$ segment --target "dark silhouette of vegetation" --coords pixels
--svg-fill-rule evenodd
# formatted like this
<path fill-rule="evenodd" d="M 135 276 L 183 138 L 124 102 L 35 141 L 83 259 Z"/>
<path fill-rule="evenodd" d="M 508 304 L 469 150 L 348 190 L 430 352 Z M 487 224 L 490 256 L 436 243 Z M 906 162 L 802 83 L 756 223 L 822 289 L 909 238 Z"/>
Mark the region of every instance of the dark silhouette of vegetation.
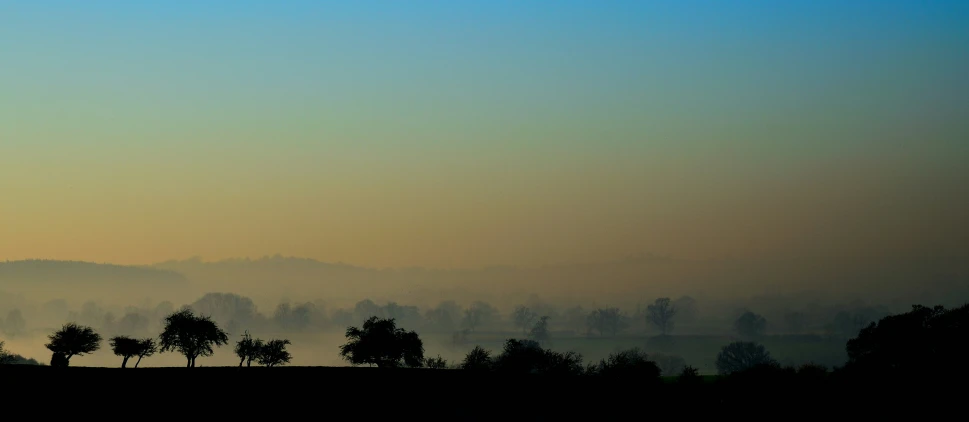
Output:
<path fill-rule="evenodd" d="M 0 365 L 3 365 L 12 363 L 14 359 L 13 355 L 5 349 L 5 345 L 4 341 L 0 341 Z"/>
<path fill-rule="evenodd" d="M 493 365 L 491 352 L 479 346 L 475 346 L 465 357 L 459 367 L 464 370 L 485 371 L 491 370 Z"/>
<path fill-rule="evenodd" d="M 142 342 L 136 339 L 126 336 L 115 336 L 108 340 L 115 355 L 123 358 L 121 368 L 125 368 L 129 358 L 136 356 L 141 352 Z"/>
<path fill-rule="evenodd" d="M 68 366 L 70 359 L 74 356 L 79 356 L 92 353 L 100 349 L 102 337 L 90 327 L 79 325 L 75 323 L 67 323 L 59 330 L 48 336 L 49 342 L 44 346 L 55 354 L 52 360 L 51 366 Z"/>
<path fill-rule="evenodd" d="M 769 353 L 764 346 L 756 343 L 739 341 L 731 343 L 723 347 L 716 357 L 715 365 L 719 373 L 724 375 L 736 372 L 747 370 L 759 365 L 775 365 L 776 363 L 771 357 Z"/>
<path fill-rule="evenodd" d="M 677 377 L 677 382 L 681 384 L 690 385 L 694 385 L 702 382 L 702 376 L 700 376 L 697 368 L 690 366 L 685 366 L 682 370 Z"/>
<path fill-rule="evenodd" d="M 53 352 L 50 363 L 50 367 L 66 367 L 70 364 L 65 354 L 61 352 Z"/>
<path fill-rule="evenodd" d="M 755 339 L 763 336 L 766 330 L 767 321 L 764 317 L 752 312 L 748 311 L 744 313 L 735 321 L 734 326 L 735 330 L 741 337 L 749 339 Z"/>
<path fill-rule="evenodd" d="M 184 309 L 166 316 L 164 330 L 160 337 L 160 352 L 176 351 L 184 355 L 187 360 L 186 367 L 194 367 L 198 356 L 207 357 L 214 353 L 213 346 L 218 347 L 228 344 L 228 336 L 226 332 L 219 328 L 217 324 L 207 316 L 197 316 L 189 309 Z"/>
<path fill-rule="evenodd" d="M 286 339 L 272 339 L 262 346 L 258 358 L 258 363 L 268 367 L 272 367 L 286 364 L 291 361 L 291 354 L 286 350 L 286 346 L 292 343 Z"/>
<path fill-rule="evenodd" d="M 651 305 L 647 306 L 646 316 L 647 322 L 654 324 L 660 330 L 662 335 L 667 335 L 673 330 L 673 318 L 677 312 L 676 308 L 672 304 L 670 298 L 659 298 Z"/>
<path fill-rule="evenodd" d="M 140 340 L 139 341 L 139 347 L 137 355 L 138 359 L 135 364 L 135 368 L 137 368 L 143 358 L 151 356 L 158 352 L 158 347 L 153 338 L 145 338 Z"/>
<path fill-rule="evenodd" d="M 448 364 L 447 360 L 443 358 L 439 355 L 435 357 L 426 358 L 424 364 L 425 368 L 436 369 L 448 369 Z"/>
<path fill-rule="evenodd" d="M 512 374 L 576 375 L 583 374 L 582 357 L 578 353 L 572 352 L 560 353 L 549 350 L 543 349 L 538 342 L 531 340 L 508 339 L 505 343 L 504 350 L 493 361 L 493 369 L 499 373 Z"/>
<path fill-rule="evenodd" d="M 253 360 L 258 360 L 259 357 L 264 345 L 262 339 L 253 339 L 247 330 L 243 335 L 243 338 L 237 342 L 234 350 L 236 354 L 240 359 L 239 368 L 245 363 L 247 367 L 250 367 Z"/>
<path fill-rule="evenodd" d="M 340 347 L 340 356 L 354 365 L 366 364 L 380 368 L 391 368 L 405 365 L 411 367 L 420 367 L 424 360 L 424 353 L 423 342 L 415 332 L 397 328 L 395 319 L 391 318 L 385 319 L 374 316 L 366 320 L 361 328 L 353 327 L 348 327 L 345 335 L 348 341 Z"/>
<path fill-rule="evenodd" d="M 855 371 L 860 370 L 883 377 L 909 377 L 937 373 L 966 374 L 969 367 L 965 359 L 969 351 L 969 310 L 969 303 L 956 308 L 946 309 L 942 306 L 929 307 L 914 305 L 908 313 L 887 316 L 861 330 L 857 336 L 846 343 L 848 358 L 846 368 Z"/>
<path fill-rule="evenodd" d="M 649 359 L 647 354 L 639 348 L 633 348 L 612 353 L 605 359 L 600 360 L 597 364 L 592 364 L 587 368 L 587 372 L 591 375 L 596 375 L 606 377 L 629 378 L 630 380 L 634 379 L 638 382 L 648 382 L 652 381 L 657 382 L 660 380 L 661 370 L 657 364 Z"/>

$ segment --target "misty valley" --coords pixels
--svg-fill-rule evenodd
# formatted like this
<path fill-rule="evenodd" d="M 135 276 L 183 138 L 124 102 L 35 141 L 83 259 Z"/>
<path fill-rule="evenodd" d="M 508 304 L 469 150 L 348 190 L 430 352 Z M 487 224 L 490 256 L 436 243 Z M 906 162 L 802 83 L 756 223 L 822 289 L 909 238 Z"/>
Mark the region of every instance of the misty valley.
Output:
<path fill-rule="evenodd" d="M 52 382 L 88 370 L 110 371 L 97 377 L 146 377 L 174 382 L 218 370 L 226 385 L 295 377 L 323 370 L 356 370 L 360 373 L 326 373 L 325 377 L 348 377 L 345 383 L 385 383 L 402 378 L 462 385 L 477 377 L 539 377 L 559 388 L 566 382 L 587 389 L 613 379 L 637 384 L 636 389 L 663 389 L 669 400 L 682 400 L 683 394 L 719 403 L 737 399 L 737 383 L 767 390 L 806 388 L 817 394 L 832 394 L 860 383 L 885 386 L 910 377 L 965 370 L 955 356 L 966 351 L 966 325 L 969 309 L 956 289 L 938 306 L 904 305 L 903 299 L 884 303 L 805 294 L 715 298 L 686 294 L 657 297 L 615 305 L 593 296 L 584 301 L 548 300 L 538 293 L 526 294 L 518 301 L 487 296 L 487 288 L 477 289 L 486 299 L 476 299 L 473 290 L 455 291 L 456 299 L 424 300 L 417 304 L 367 298 L 343 303 L 309 296 L 309 290 L 288 292 L 299 299 L 272 300 L 266 290 L 250 289 L 256 298 L 232 292 L 204 292 L 204 288 L 219 284 L 218 270 L 187 276 L 168 270 L 50 261 L 0 262 L 0 319 L 2 376 L 37 383 Z M 266 258 L 254 265 L 274 267 L 281 280 L 308 277 L 304 267 L 294 275 L 292 259 Z M 91 288 L 63 295 L 57 288 L 77 278 Z M 167 299 L 124 303 L 124 299 L 145 292 Z M 237 263 L 222 268 L 222 277 L 239 277 Z M 428 286 L 401 284 L 397 291 L 429 291 Z M 355 290 L 333 282 L 325 284 L 347 296 Z M 314 264 L 316 276 L 334 269 L 326 265 Z M 157 371 L 190 370 L 194 376 Z M 177 303 L 178 296 L 195 298 Z"/>

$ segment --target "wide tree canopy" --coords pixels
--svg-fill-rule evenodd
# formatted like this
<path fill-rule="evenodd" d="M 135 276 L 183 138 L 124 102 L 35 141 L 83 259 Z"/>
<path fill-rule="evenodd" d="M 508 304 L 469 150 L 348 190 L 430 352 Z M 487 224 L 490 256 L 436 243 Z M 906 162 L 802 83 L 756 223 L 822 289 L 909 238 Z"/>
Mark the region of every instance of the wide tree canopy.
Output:
<path fill-rule="evenodd" d="M 966 362 L 965 356 L 969 350 L 969 342 L 964 340 L 969 337 L 969 304 L 957 308 L 947 309 L 941 306 L 931 308 L 915 304 L 910 312 L 885 317 L 861 330 L 857 336 L 847 342 L 848 366 L 854 369 L 864 369 L 869 372 L 882 375 L 895 374 L 966 373 L 969 366 Z"/>
<path fill-rule="evenodd" d="M 102 337 L 90 327 L 79 325 L 75 323 L 67 323 L 60 329 L 49 336 L 49 343 L 45 344 L 46 348 L 53 352 L 52 364 L 56 362 L 55 366 L 67 366 L 71 357 L 92 353 L 100 349 Z"/>
<path fill-rule="evenodd" d="M 415 331 L 407 331 L 397 327 L 394 318 L 385 319 L 374 316 L 365 321 L 362 328 L 352 327 L 347 327 L 346 336 L 348 342 L 340 347 L 340 356 L 354 365 L 364 364 L 375 365 L 380 368 L 405 366 L 416 367 L 422 366 L 424 359 L 424 352 L 423 343 Z"/>
<path fill-rule="evenodd" d="M 197 357 L 201 356 L 206 357 L 210 356 L 214 353 L 213 346 L 217 347 L 228 344 L 228 334 L 224 331 L 208 316 L 196 315 L 188 308 L 168 315 L 165 319 L 165 327 L 160 337 L 160 352 L 177 351 L 186 357 L 188 367 L 194 367 Z"/>

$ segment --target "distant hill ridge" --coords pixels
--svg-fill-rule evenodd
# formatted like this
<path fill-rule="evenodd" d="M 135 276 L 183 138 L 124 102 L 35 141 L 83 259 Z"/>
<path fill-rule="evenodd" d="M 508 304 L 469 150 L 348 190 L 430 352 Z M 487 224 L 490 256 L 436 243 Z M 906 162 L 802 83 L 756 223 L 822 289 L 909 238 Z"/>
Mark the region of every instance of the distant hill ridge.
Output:
<path fill-rule="evenodd" d="M 59 283 L 93 282 L 98 283 L 131 282 L 156 283 L 183 283 L 188 280 L 184 275 L 176 271 L 157 268 L 86 262 L 82 261 L 72 261 L 37 259 L 0 262 L 0 281 L 7 283 L 13 283 L 24 280 L 28 280 L 32 282 Z"/>

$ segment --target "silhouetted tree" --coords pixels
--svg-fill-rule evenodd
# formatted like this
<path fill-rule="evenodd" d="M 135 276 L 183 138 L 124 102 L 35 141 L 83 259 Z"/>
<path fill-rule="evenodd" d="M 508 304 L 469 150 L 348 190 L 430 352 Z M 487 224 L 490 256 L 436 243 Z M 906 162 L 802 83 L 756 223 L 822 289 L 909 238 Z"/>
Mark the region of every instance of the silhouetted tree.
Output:
<path fill-rule="evenodd" d="M 58 364 L 62 363 L 68 367 L 70 359 L 74 356 L 79 356 L 92 353 L 100 348 L 102 337 L 90 327 L 86 326 L 82 326 L 75 323 L 67 323 L 59 330 L 48 336 L 49 342 L 44 346 L 55 354 L 59 354 L 63 357 L 63 361 L 58 360 Z M 52 359 L 52 366 L 55 366 Z"/>
<path fill-rule="evenodd" d="M 501 354 L 494 359 L 493 366 L 495 370 L 502 373 L 517 374 L 574 375 L 581 374 L 583 370 L 582 365 L 582 355 L 571 351 L 563 353 L 543 349 L 538 342 L 531 340 L 508 339 Z"/>
<path fill-rule="evenodd" d="M 656 362 L 649 360 L 647 354 L 639 348 L 633 348 L 612 353 L 605 359 L 600 360 L 598 364 L 590 365 L 588 372 L 595 375 L 611 377 L 635 379 L 641 382 L 656 382 L 660 380 L 661 370 Z"/>
<path fill-rule="evenodd" d="M 0 340 L 0 365 L 8 364 L 13 361 L 13 355 L 5 349 L 5 345 L 4 341 Z"/>
<path fill-rule="evenodd" d="M 207 316 L 197 316 L 189 309 L 184 309 L 166 316 L 164 330 L 160 337 L 160 352 L 176 351 L 184 355 L 187 360 L 187 367 L 195 367 L 195 362 L 198 356 L 207 357 L 213 355 L 213 346 L 219 347 L 228 343 L 228 334 L 218 327 L 216 323 Z"/>
<path fill-rule="evenodd" d="M 424 364 L 425 368 L 436 369 L 447 369 L 448 364 L 446 359 L 442 358 L 439 354 L 436 357 L 426 358 Z"/>
<path fill-rule="evenodd" d="M 858 335 L 847 342 L 848 368 L 862 368 L 873 374 L 903 376 L 916 376 L 946 373 L 954 376 L 969 373 L 969 364 L 966 360 L 969 348 L 969 304 L 947 310 L 943 306 L 927 307 L 914 304 L 909 312 L 887 316 L 861 330 Z"/>
<path fill-rule="evenodd" d="M 550 339 L 550 335 L 548 327 L 549 316 L 542 316 L 535 324 L 531 330 L 528 335 L 529 339 L 533 340 L 537 342 L 541 345 L 545 345 Z"/>
<path fill-rule="evenodd" d="M 626 316 L 622 314 L 619 308 L 600 308 L 593 311 L 587 316 L 587 326 L 590 331 L 598 331 L 601 336 L 607 334 L 614 336 L 627 327 L 628 323 Z"/>
<path fill-rule="evenodd" d="M 746 338 L 758 338 L 765 333 L 767 322 L 764 317 L 753 312 L 747 311 L 740 316 L 734 323 L 734 328 L 739 335 Z"/>
<path fill-rule="evenodd" d="M 514 322 L 516 326 L 522 329 L 522 333 L 526 334 L 528 330 L 532 325 L 532 321 L 538 316 L 531 310 L 525 306 L 517 306 L 513 312 L 512 317 Z"/>
<path fill-rule="evenodd" d="M 461 369 L 469 370 L 484 371 L 492 369 L 493 363 L 492 361 L 491 352 L 479 346 L 475 346 L 465 357 L 460 365 Z"/>
<path fill-rule="evenodd" d="M 746 370 L 761 365 L 776 365 L 776 361 L 772 359 L 769 353 L 763 345 L 751 342 L 744 342 L 740 341 L 731 343 L 723 347 L 716 357 L 715 364 L 719 374 L 724 375 Z"/>
<path fill-rule="evenodd" d="M 702 382 L 702 378 L 699 374 L 697 368 L 690 366 L 685 366 L 680 373 L 677 378 L 677 382 L 683 384 L 696 384 Z"/>
<path fill-rule="evenodd" d="M 544 351 L 544 359 L 538 373 L 543 375 L 566 376 L 571 376 L 582 375 L 584 372 L 582 355 L 574 351 L 569 351 L 562 353 L 546 349 Z"/>
<path fill-rule="evenodd" d="M 65 354 L 60 352 L 54 352 L 51 357 L 50 366 L 53 367 L 66 367 L 70 364 Z"/>
<path fill-rule="evenodd" d="M 673 318 L 677 312 L 676 308 L 671 303 L 671 298 L 659 298 L 655 300 L 654 304 L 647 306 L 646 317 L 647 321 L 658 327 L 663 335 L 669 334 L 673 328 Z"/>
<path fill-rule="evenodd" d="M 385 319 L 374 316 L 366 320 L 361 328 L 353 327 L 348 327 L 345 335 L 348 342 L 340 347 L 340 354 L 342 358 L 355 365 L 363 364 L 374 365 L 380 368 L 398 367 L 402 364 L 412 367 L 420 367 L 424 360 L 423 343 L 416 332 L 404 330 L 396 327 L 395 319 Z"/>
<path fill-rule="evenodd" d="M 528 340 L 508 339 L 505 343 L 503 351 L 494 359 L 495 369 L 501 372 L 512 373 L 532 373 L 537 372 L 545 357 L 544 351 L 536 341 Z"/>
<path fill-rule="evenodd" d="M 245 362 L 247 367 L 251 366 L 251 361 L 258 359 L 264 345 L 262 339 L 253 339 L 247 330 L 243 335 L 241 340 L 237 342 L 234 350 L 236 354 L 240 359 L 239 367 L 241 367 Z"/>
<path fill-rule="evenodd" d="M 272 367 L 286 364 L 291 361 L 291 354 L 286 350 L 286 346 L 292 343 L 286 339 L 272 339 L 263 346 L 262 347 L 258 357 L 258 362 L 262 365 L 269 367 Z"/>
<path fill-rule="evenodd" d="M 153 338 L 144 338 L 139 341 L 139 349 L 137 354 L 138 358 L 135 365 L 135 369 L 139 366 L 140 362 L 143 358 L 152 356 L 158 351 L 158 347 Z"/>
<path fill-rule="evenodd" d="M 121 368 L 125 368 L 128 360 L 133 356 L 138 355 L 141 350 L 141 342 L 137 339 L 126 336 L 115 336 L 108 340 L 115 355 L 123 357 Z"/>

